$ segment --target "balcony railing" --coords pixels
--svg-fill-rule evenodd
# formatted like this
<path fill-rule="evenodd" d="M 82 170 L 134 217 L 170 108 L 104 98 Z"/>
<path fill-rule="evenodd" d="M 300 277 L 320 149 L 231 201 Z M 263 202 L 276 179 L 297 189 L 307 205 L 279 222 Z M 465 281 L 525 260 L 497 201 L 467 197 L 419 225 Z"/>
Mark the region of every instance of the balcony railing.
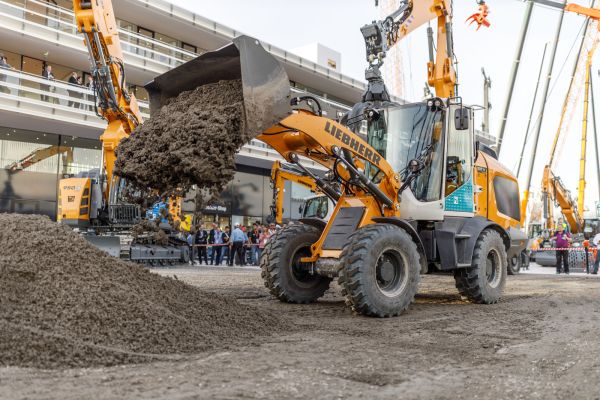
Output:
<path fill-rule="evenodd" d="M 0 105 L 15 107 L 24 110 L 52 110 L 52 114 L 75 116 L 79 119 L 90 120 L 103 124 L 94 109 L 94 93 L 88 88 L 54 80 L 48 80 L 42 77 L 14 70 L 0 69 Z M 149 104 L 139 101 L 140 110 L 144 119 L 149 117 Z"/>
<path fill-rule="evenodd" d="M 0 0 L 0 15 L 4 14 L 8 17 L 54 30 L 67 35 L 79 37 L 74 20 L 74 13 L 70 10 L 38 0 Z M 119 34 L 124 53 L 152 60 L 166 67 L 172 68 L 198 56 L 198 54 L 168 44 L 127 30 L 119 29 Z"/>

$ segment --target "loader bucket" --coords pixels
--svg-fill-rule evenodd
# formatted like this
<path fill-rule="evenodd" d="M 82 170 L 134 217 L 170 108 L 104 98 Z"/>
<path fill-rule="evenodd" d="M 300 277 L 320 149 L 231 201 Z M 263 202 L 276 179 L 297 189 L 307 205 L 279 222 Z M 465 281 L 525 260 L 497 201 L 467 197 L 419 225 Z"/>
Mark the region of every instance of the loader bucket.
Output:
<path fill-rule="evenodd" d="M 88 235 L 84 235 L 84 238 L 90 243 L 99 249 L 105 252 L 114 257 L 118 258 L 120 257 L 121 249 L 120 238 L 117 236 L 104 236 Z"/>
<path fill-rule="evenodd" d="M 291 113 L 289 79 L 282 65 L 270 54 L 263 48 L 259 41 L 248 36 L 241 36 L 234 39 L 232 43 L 212 52 L 208 52 L 169 71 L 157 77 L 145 86 L 149 94 L 151 113 L 164 105 L 170 98 L 178 96 L 182 92 L 192 90 L 200 86 L 224 80 L 241 80 L 244 99 L 245 116 L 246 122 L 245 126 L 246 134 L 250 137 L 255 137 Z"/>

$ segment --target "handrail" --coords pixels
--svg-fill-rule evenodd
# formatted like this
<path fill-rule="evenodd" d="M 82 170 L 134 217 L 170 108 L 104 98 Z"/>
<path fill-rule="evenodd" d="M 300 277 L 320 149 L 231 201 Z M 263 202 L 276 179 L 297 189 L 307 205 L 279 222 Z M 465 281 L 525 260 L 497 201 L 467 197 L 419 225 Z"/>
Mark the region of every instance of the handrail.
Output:
<path fill-rule="evenodd" d="M 119 29 L 119 35 L 130 37 L 138 41 L 143 41 L 152 46 L 153 48 L 146 47 L 137 43 L 133 43 L 127 38 L 123 38 L 124 42 L 129 46 L 136 48 L 139 51 L 149 52 L 159 57 L 165 57 L 179 63 L 185 62 L 187 57 L 195 58 L 198 54 L 168 44 L 155 39 L 151 38 L 123 29 Z M 40 13 L 22 6 L 17 5 L 0 0 L 0 5 L 4 5 L 25 14 L 29 14 L 47 20 L 53 21 L 60 27 L 57 28 L 48 23 L 42 24 L 22 18 L 16 17 L 29 23 L 59 31 L 68 35 L 78 36 L 76 26 L 73 22 L 74 14 L 70 13 L 70 22 L 64 20 L 58 19 L 51 15 Z M 155 47 L 163 48 L 165 51 L 157 50 Z M 68 30 L 60 29 L 61 26 L 69 28 Z M 152 59 L 157 57 L 148 57 Z"/>
<path fill-rule="evenodd" d="M 69 102 L 78 103 L 89 107 L 93 106 L 93 91 L 85 86 L 75 85 L 65 82 L 57 80 L 49 80 L 40 76 L 21 71 L 18 71 L 0 68 L 0 75 L 17 79 L 17 83 L 0 81 L 0 86 L 6 87 L 10 89 L 15 89 L 18 93 L 25 92 Z M 138 101 L 140 109 L 144 110 L 143 116 L 147 118 L 149 115 L 149 103 L 142 101 Z M 24 81 L 39 84 L 40 88 L 31 87 L 22 84 Z M 72 93 L 78 93 L 82 97 L 73 96 Z M 46 90 L 41 88 L 45 86 L 49 88 Z M 56 92 L 57 88 L 60 92 Z M 4 93 L 0 92 L 0 96 Z M 24 97 L 19 95 L 16 97 Z"/>

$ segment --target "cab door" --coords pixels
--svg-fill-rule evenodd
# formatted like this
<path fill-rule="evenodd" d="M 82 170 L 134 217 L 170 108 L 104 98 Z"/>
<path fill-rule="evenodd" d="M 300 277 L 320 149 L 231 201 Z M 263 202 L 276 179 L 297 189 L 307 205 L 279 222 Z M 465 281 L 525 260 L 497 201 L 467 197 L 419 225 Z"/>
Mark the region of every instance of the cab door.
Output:
<path fill-rule="evenodd" d="M 475 213 L 480 216 L 488 218 L 488 196 L 489 190 L 488 167 L 486 159 L 482 153 L 478 153 L 475 164 L 474 173 L 475 174 L 474 179 L 475 184 L 474 188 L 475 202 Z"/>
<path fill-rule="evenodd" d="M 448 131 L 446 143 L 443 192 L 444 194 L 444 215 L 449 216 L 473 216 L 475 207 L 474 200 L 474 179 L 473 168 L 474 154 L 473 137 L 474 133 L 473 118 L 473 110 L 467 107 L 468 113 L 468 128 L 459 130 L 452 119 L 448 125 Z M 456 115 L 456 110 L 462 107 L 461 105 L 451 105 L 449 108 L 451 118 Z"/>

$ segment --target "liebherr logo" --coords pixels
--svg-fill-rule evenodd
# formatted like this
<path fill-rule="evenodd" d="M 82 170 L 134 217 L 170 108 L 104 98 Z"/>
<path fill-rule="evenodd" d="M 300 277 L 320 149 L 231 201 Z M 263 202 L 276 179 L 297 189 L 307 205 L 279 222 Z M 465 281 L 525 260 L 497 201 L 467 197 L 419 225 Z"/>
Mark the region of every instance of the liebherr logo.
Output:
<path fill-rule="evenodd" d="M 379 166 L 381 159 L 380 155 L 375 152 L 369 147 L 366 146 L 353 138 L 349 135 L 338 128 L 334 125 L 327 121 L 325 127 L 325 131 L 335 138 L 339 140 L 345 145 L 353 149 L 354 151 L 362 156 L 373 164 Z"/>

